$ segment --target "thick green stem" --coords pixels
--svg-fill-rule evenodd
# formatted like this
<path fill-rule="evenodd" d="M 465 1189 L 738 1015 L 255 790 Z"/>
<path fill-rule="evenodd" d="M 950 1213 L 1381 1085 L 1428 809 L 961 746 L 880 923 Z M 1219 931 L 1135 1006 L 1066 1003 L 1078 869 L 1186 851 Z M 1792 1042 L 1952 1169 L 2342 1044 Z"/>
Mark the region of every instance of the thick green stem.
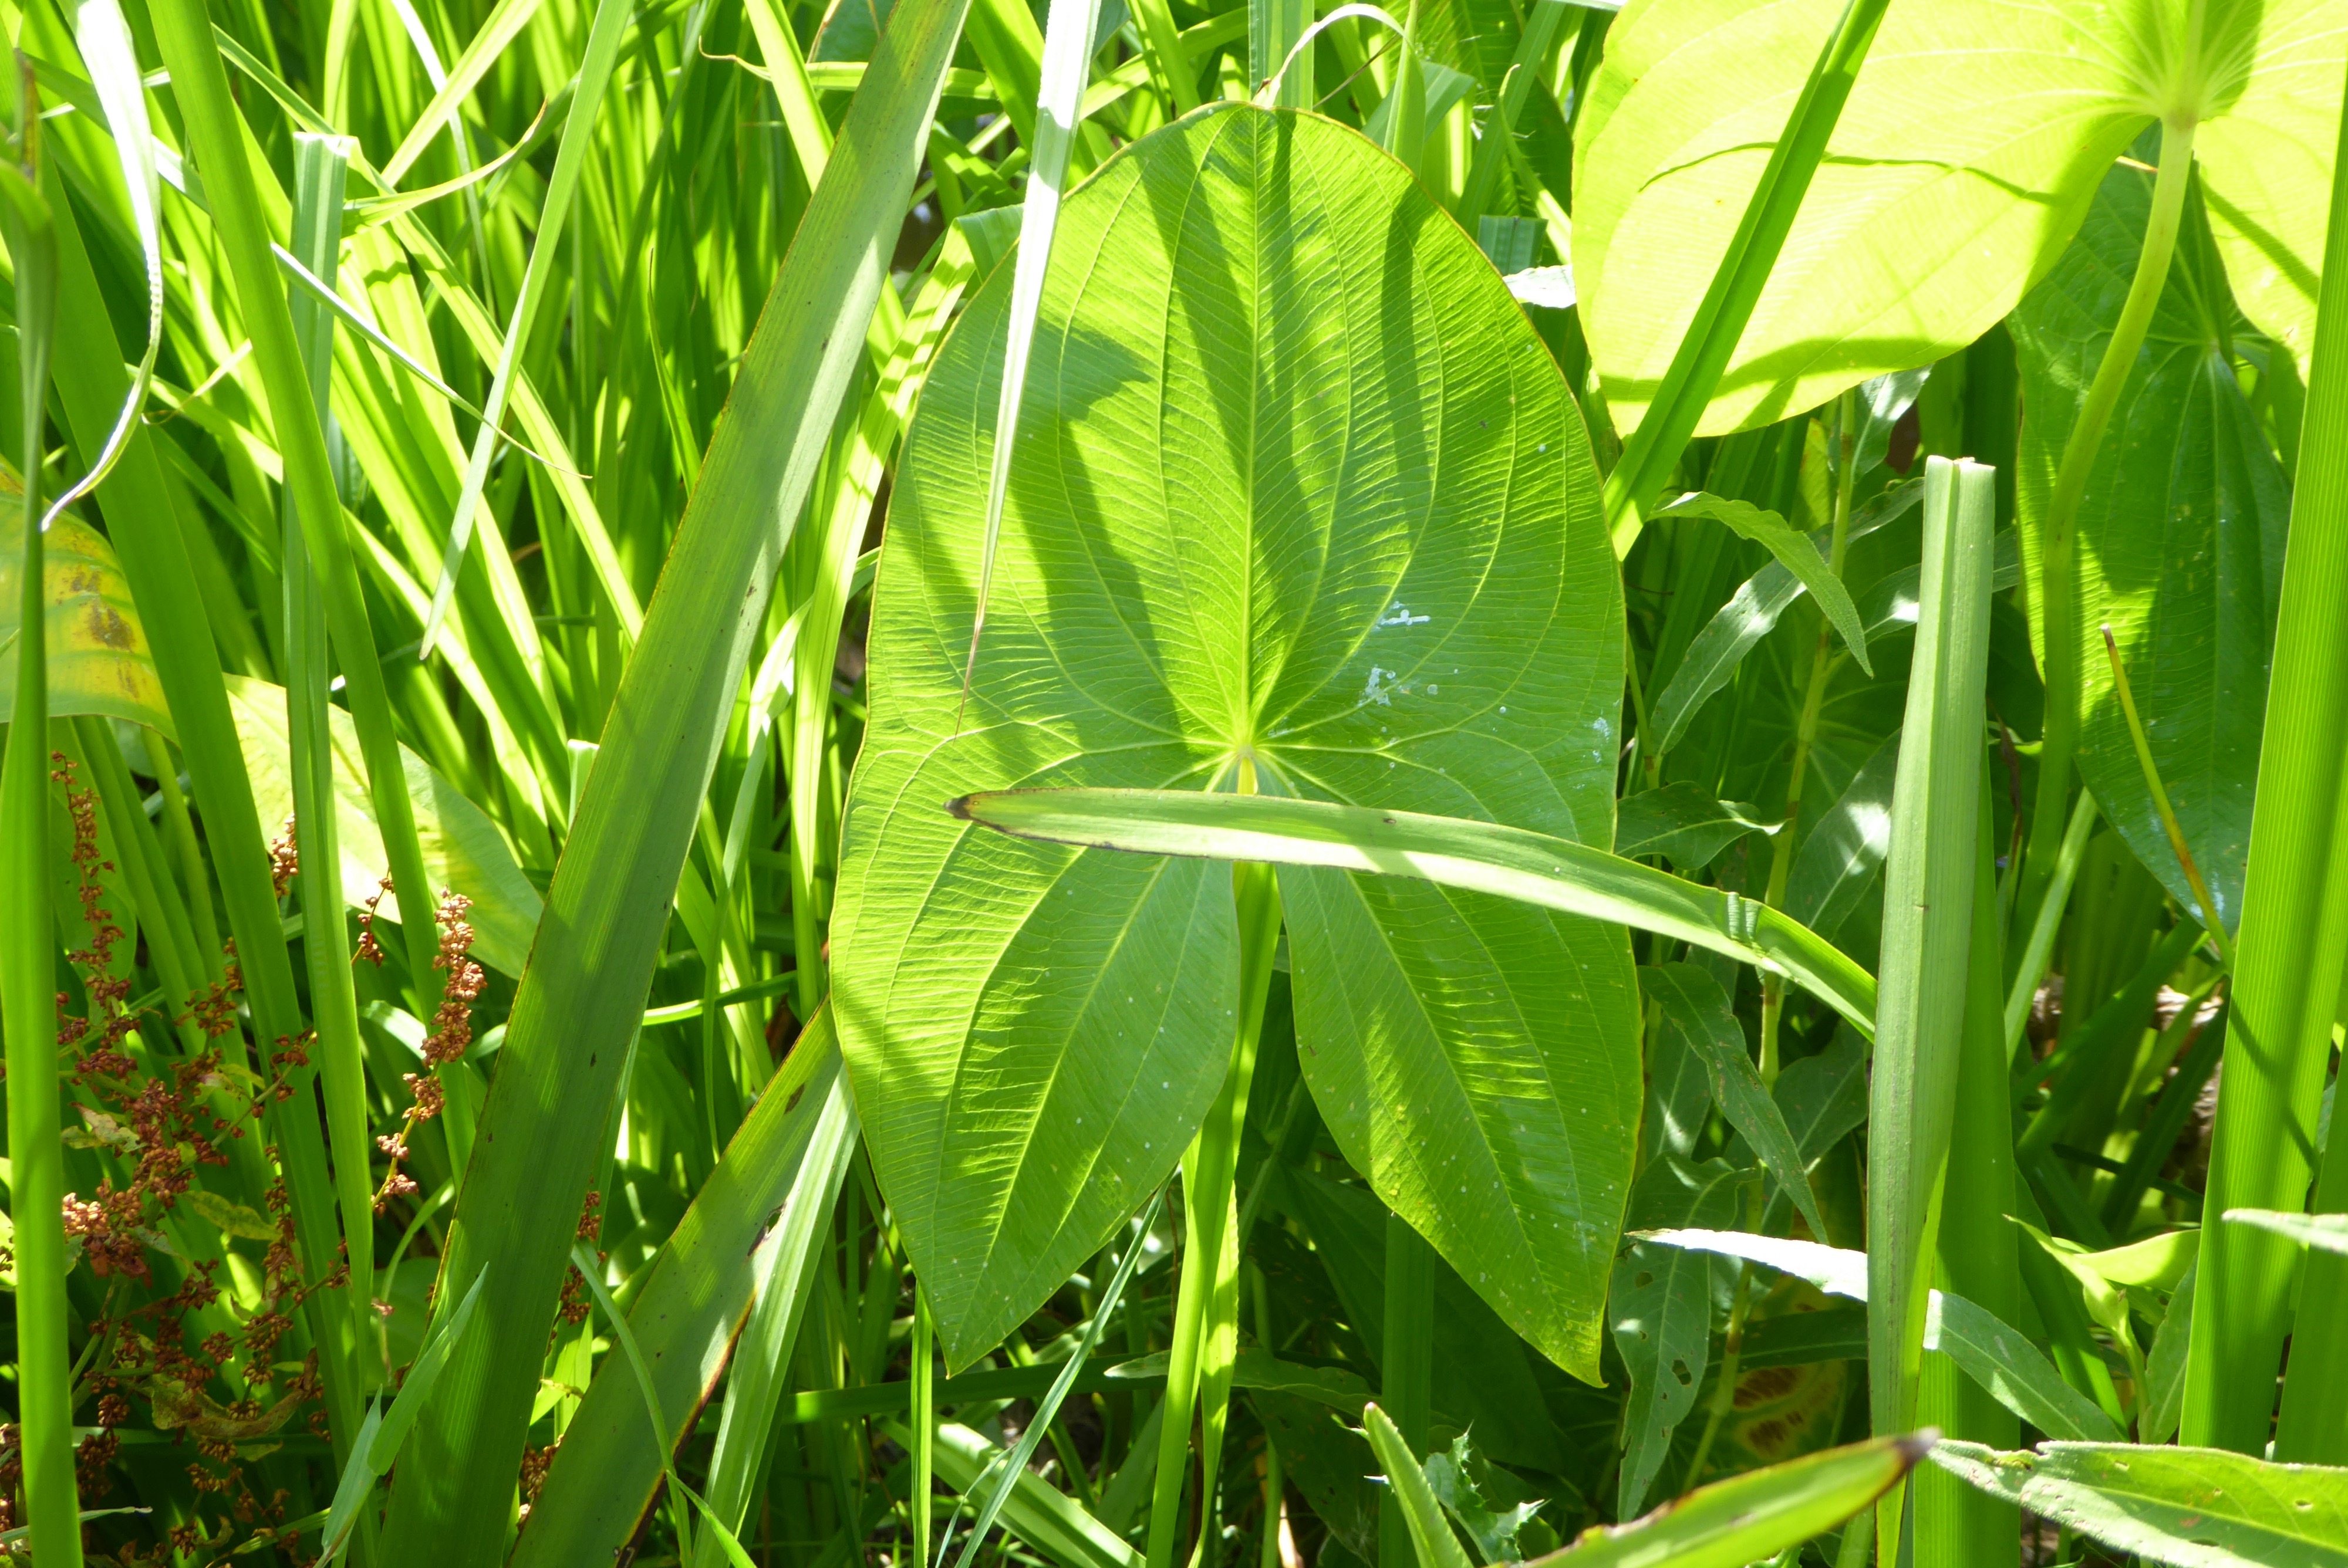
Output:
<path fill-rule="evenodd" d="M 2215 1222 L 2230 1208 L 2303 1209 L 2313 1168 L 2314 1137 L 2348 934 L 2348 833 L 2342 833 L 2341 783 L 2348 753 L 2348 139 L 2346 125 L 2335 169 L 2301 451 L 2270 682 L 2219 1102 L 2207 1187 L 2180 1441 L 2260 1454 L 2268 1438 L 2297 1261 L 2289 1245 L 2255 1228 Z M 2297 1456 L 2340 1452 L 2339 1385 L 2291 1390 L 2287 1436 Z M 2314 1294 L 2330 1269 L 2311 1272 L 2302 1327 L 2313 1333 L 2292 1355 L 2292 1378 L 2313 1381 L 2338 1354 L 2338 1296 Z M 2328 1401 L 2332 1412 L 2311 1421 L 2306 1412 Z"/>
<path fill-rule="evenodd" d="M 2018 907 L 2026 925 L 2044 900 L 2068 813 L 2066 809 L 2081 717 L 2084 668 L 2077 557 L 2077 523 L 2080 508 L 2114 411 L 2137 360 L 2168 274 L 2189 184 L 2194 132 L 2192 124 L 2164 123 L 2157 180 L 2135 278 L 2067 440 L 2041 527 L 2040 569 L 2041 661 L 2045 688 L 2044 725 L 2034 806 Z M 2036 975 L 2020 978 L 2034 988 Z"/>
<path fill-rule="evenodd" d="M 0 1020 L 5 1020 L 7 1114 L 17 1288 L 15 1299 L 21 1464 L 31 1546 L 45 1565 L 77 1568 L 82 1561 L 75 1464 L 65 1242 L 48 832 L 49 776 L 44 557 L 40 527 L 45 419 L 58 273 L 54 226 L 47 207 L 26 174 L 12 164 L 0 170 L 0 220 L 14 265 L 21 387 L 23 479 L 18 621 L 16 684 L 5 757 L 0 763 L 0 911 L 7 934 L 0 942 Z M 30 165 L 37 123 L 28 67 L 19 82 L 20 154 Z"/>
<path fill-rule="evenodd" d="M 1280 930 L 1281 903 L 1275 872 L 1268 866 L 1241 863 L 1232 869 L 1241 939 L 1240 1007 L 1231 1064 L 1225 1082 L 1183 1162 L 1184 1244 L 1169 1355 L 1148 1553 L 1148 1568 L 1174 1568 L 1183 1542 L 1183 1499 L 1193 1423 L 1200 1431 L 1201 1495 L 1196 1500 L 1200 1556 L 1211 1554 L 1214 1488 L 1236 1340 L 1238 1269 L 1234 1187 L 1237 1158 Z"/>

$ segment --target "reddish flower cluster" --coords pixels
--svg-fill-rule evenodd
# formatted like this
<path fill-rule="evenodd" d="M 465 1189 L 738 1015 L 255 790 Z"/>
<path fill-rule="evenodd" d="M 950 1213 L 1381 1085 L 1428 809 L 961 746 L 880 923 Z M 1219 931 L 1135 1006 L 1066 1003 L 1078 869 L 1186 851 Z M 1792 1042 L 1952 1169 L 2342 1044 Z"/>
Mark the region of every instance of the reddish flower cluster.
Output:
<path fill-rule="evenodd" d="M 421 1052 L 434 1070 L 460 1060 L 472 1042 L 471 1006 L 486 984 L 485 970 L 469 956 L 474 933 L 465 917 L 472 904 L 469 897 L 444 889 L 433 916 L 439 933 L 433 968 L 444 973 L 443 994 Z M 438 1079 L 428 1073 L 402 1075 L 414 1101 L 397 1134 L 377 1137 L 377 1147 L 391 1159 L 390 1167 L 374 1202 L 376 1212 L 383 1213 L 393 1197 L 413 1195 L 420 1189 L 399 1167 L 410 1153 L 408 1140 L 417 1125 L 439 1114 L 444 1107 L 444 1091 Z M 376 903 L 394 885 L 386 876 L 362 917 L 361 957 L 368 954 L 372 943 L 371 924 Z M 381 948 L 373 948 L 374 960 L 382 962 Z"/>

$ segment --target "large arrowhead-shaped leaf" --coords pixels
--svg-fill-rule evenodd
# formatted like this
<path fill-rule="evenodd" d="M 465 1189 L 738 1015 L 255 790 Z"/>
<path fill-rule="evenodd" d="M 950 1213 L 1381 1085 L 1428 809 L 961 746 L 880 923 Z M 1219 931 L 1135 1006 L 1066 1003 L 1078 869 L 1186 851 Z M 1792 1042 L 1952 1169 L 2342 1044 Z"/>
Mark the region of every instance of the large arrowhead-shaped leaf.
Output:
<path fill-rule="evenodd" d="M 2116 406 L 2079 511 L 2079 658 L 2085 700 L 2077 763 L 2099 805 L 2141 860 L 2188 911 L 2199 905 L 2161 825 L 2119 702 L 2101 628 L 2111 628 L 2166 790 L 2218 910 L 2202 917 L 2238 923 L 2290 502 L 2289 485 L 2228 357 L 2230 340 L 2244 329 L 2227 284 L 2190 220 L 2157 311 Z M 2026 405 L 2017 478 L 2030 581 L 2038 581 L 2039 526 L 2071 426 L 2127 293 L 2149 207 L 2151 175 L 2126 168 L 2112 171 L 2070 251 L 2012 318 Z"/>
<path fill-rule="evenodd" d="M 1349 130 L 1308 116 L 1223 106 L 1145 138 L 1069 198 L 1046 283 L 976 681 L 960 717 L 1007 295 L 1000 280 L 979 295 L 937 362 L 908 442 L 872 617 L 872 720 L 846 815 L 834 943 L 842 1038 L 878 1167 L 958 1366 L 987 1348 L 1045 1297 L 1172 1167 L 1220 1085 L 1231 1050 L 1237 940 L 1227 868 L 1020 842 L 948 817 L 943 802 L 973 790 L 1066 784 L 1230 790 L 1251 760 L 1262 792 L 1503 821 L 1586 844 L 1610 844 L 1622 614 L 1583 428 L 1554 365 L 1487 261 L 1406 172 Z M 1415 881 L 1282 868 L 1303 1068 L 1344 1153 L 1510 1324 L 1561 1365 L 1594 1381 L 1604 1287 L 1629 1180 L 1640 1090 L 1633 974 L 1622 929 Z"/>
<path fill-rule="evenodd" d="M 1874 375 L 1930 363 L 1971 342 L 2006 313 L 2068 244 L 2111 161 L 2157 117 L 2194 122 L 2218 246 L 2251 320 L 2305 360 L 2348 38 L 2348 3 L 2327 0 L 1941 0 L 1890 7 L 1776 266 L 1699 428 L 1704 435 L 1774 422 Z M 1573 261 L 1591 345 L 1620 424 L 1637 424 L 1727 245 L 1820 46 L 1844 8 L 1840 0 L 1632 0 L 1613 26 L 1577 133 Z"/>

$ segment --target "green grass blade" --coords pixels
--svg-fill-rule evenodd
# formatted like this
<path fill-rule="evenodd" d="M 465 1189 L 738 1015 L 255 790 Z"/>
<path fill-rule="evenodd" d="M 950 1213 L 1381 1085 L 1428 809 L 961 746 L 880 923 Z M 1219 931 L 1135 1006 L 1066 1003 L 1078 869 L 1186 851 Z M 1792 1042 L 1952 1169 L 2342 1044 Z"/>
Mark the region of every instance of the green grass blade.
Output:
<path fill-rule="evenodd" d="M 302 1032 L 293 970 L 271 882 L 266 842 L 226 695 L 221 652 L 201 601 L 186 590 L 194 577 L 182 516 L 157 456 L 158 437 L 141 423 L 98 495 L 174 720 L 214 862 L 257 1036 L 265 1042 Z M 127 395 L 123 355 L 55 165 L 42 171 L 52 210 L 64 215 L 57 228 L 62 306 L 58 322 L 66 351 L 55 362 L 57 392 L 78 446 L 96 451 Z M 269 1134 L 279 1148 L 296 1222 L 296 1241 L 305 1277 L 324 1280 L 337 1264 L 338 1225 L 318 1117 L 290 1113 L 291 1105 L 268 1112 Z M 321 1291 L 304 1304 L 304 1314 L 322 1348 L 329 1410 L 340 1453 L 363 1414 L 355 1364 L 340 1348 L 341 1337 L 322 1331 L 333 1297 Z M 183 803 L 171 810 L 200 927 L 211 925 L 210 894 Z M 221 950 L 209 940 L 202 955 L 208 975 L 220 973 Z M 164 789 L 167 809 L 179 794 L 173 781 Z M 167 759 L 158 772 L 176 777 Z"/>
<path fill-rule="evenodd" d="M 2047 888 L 2034 914 L 2032 926 L 2009 989 L 2003 1013 L 2004 1038 L 2009 1060 L 2017 1058 L 2032 1004 L 2049 960 L 2075 877 L 2096 817 L 2096 808 L 2092 795 L 2082 791 L 2060 844 Z"/>
<path fill-rule="evenodd" d="M 959 816 L 1020 837 L 1146 854 L 1262 861 L 1411 876 L 1653 931 L 1784 975 L 1810 990 L 1864 1032 L 1872 1033 L 1876 988 L 1870 977 L 1839 951 L 1780 913 L 1734 893 L 1703 886 L 1583 845 L 1489 823 L 1293 799 L 1181 791 L 1057 789 L 995 792 L 962 797 L 947 808 Z"/>
<path fill-rule="evenodd" d="M 1743 538 L 1764 545 L 1771 556 L 1807 589 L 1864 671 L 1871 675 L 1866 631 L 1849 593 L 1815 541 L 1777 514 L 1742 501 L 1694 492 L 1680 496 L 1653 513 L 1654 518 L 1701 518 L 1717 521 Z"/>
<path fill-rule="evenodd" d="M 46 637 L 17 638 L 16 687 L 0 780 L 0 908 L 6 912 L 7 936 L 0 941 L 0 1015 L 5 1013 L 11 1213 L 15 1224 L 16 1376 L 23 1488 L 32 1545 L 62 1568 L 78 1568 L 82 1556 L 74 1449 L 67 1306 L 50 881 L 48 731 Z M 29 69 L 19 69 L 17 151 L 28 167 L 0 161 L 0 226 L 14 269 L 15 323 L 24 425 L 16 438 L 26 460 L 18 532 L 21 557 L 19 627 L 44 626 L 41 484 L 49 364 L 58 294 L 57 245 L 49 206 L 27 174 L 36 159 L 37 114 Z"/>
<path fill-rule="evenodd" d="M 1937 1243 L 1937 1276 L 1943 1286 L 2007 1324 L 2021 1318 L 2022 1290 L 2015 1227 L 2009 1218 L 2016 1204 L 2013 1135 L 2002 1019 L 2003 958 L 1996 880 L 1993 798 L 1985 783 L 1980 804 L 1963 1031 L 1948 1166 L 1960 1179 L 1945 1183 Z M 1928 1466 L 1914 1478 L 1914 1538 L 1917 1568 L 2016 1568 L 2020 1542 L 2003 1511 Z M 1926 1356 L 1921 1368 L 1918 1409 L 1919 1424 L 1961 1438 L 2010 1448 L 2021 1440 L 2017 1419 L 1944 1354 Z"/>
<path fill-rule="evenodd" d="M 47 508 L 44 522 L 57 517 L 68 504 L 94 490 L 123 454 L 143 406 L 163 334 L 164 289 L 155 146 L 135 52 L 127 26 L 116 0 L 79 0 L 75 9 L 76 40 L 111 130 L 145 268 L 147 289 L 147 340 L 115 424 L 82 477 L 67 487 Z"/>
<path fill-rule="evenodd" d="M 985 1494 L 956 1561 L 956 1568 L 970 1568 L 987 1533 L 1013 1498 L 1038 1444 L 1056 1420 L 1059 1409 L 1096 1347 L 1132 1278 L 1164 1201 L 1162 1187 L 1142 1212 L 1132 1240 L 1108 1282 L 1075 1351 L 1059 1369 L 1012 1450 L 994 1458 L 985 1473 L 961 1487 L 966 1493 L 985 1486 Z"/>
<path fill-rule="evenodd" d="M 281 559 L 284 599 L 289 759 L 294 788 L 296 840 L 307 869 L 298 879 L 313 1020 L 350 1286 L 343 1298 L 353 1357 L 373 1343 L 374 1264 L 372 1157 L 364 1050 L 360 1040 L 345 903 L 329 696 L 332 671 L 325 607 L 310 568 L 304 538 L 288 491 Z M 302 133 L 296 138 L 294 249 L 309 267 L 331 272 L 340 246 L 346 140 Z M 324 418 L 332 355 L 333 318 L 304 298 L 293 313 L 293 324 L 318 418 Z M 424 913 L 420 901 L 411 898 L 410 919 Z M 377 1380 L 367 1368 L 362 1387 Z"/>
<path fill-rule="evenodd" d="M 1571 11 L 1577 27 L 1589 25 L 1587 11 L 1573 0 L 1536 0 L 1524 20 L 1515 54 L 1501 83 L 1498 99 L 1479 132 L 1475 154 L 1456 215 L 1464 226 L 1474 231 L 1498 192 L 1499 170 L 1507 161 L 1510 138 L 1536 87 L 1535 74 L 1546 67 L 1560 27 Z M 1296 101 L 1296 107 L 1311 106 L 1309 86 L 1305 97 Z M 1285 106 L 1292 101 L 1284 96 L 1280 101 Z"/>
<path fill-rule="evenodd" d="M 1744 1568 L 1833 1528 L 1859 1512 L 1901 1480 L 1932 1444 L 1930 1433 L 1859 1443 L 1753 1471 L 1696 1491 L 1640 1521 L 1594 1530 L 1563 1551 L 1533 1560 L 1528 1568 L 1641 1568 L 1665 1563 L 1672 1568 Z"/>
<path fill-rule="evenodd" d="M 539 9 L 540 0 L 500 0 L 458 59 L 432 99 L 381 172 L 386 184 L 396 186 L 470 96 L 477 86 Z"/>
<path fill-rule="evenodd" d="M 1891 1437 L 1912 1424 L 1933 1245 L 1934 1191 L 1949 1145 L 1961 1056 L 1978 833 L 1994 514 L 1993 474 L 1985 467 L 1935 457 L 1927 466 L 1920 612 L 1884 873 L 1883 955 L 1869 1122 L 1868 1225 L 1870 1415 L 1876 1436 Z M 1879 1549 L 1888 1553 L 1898 1546 L 1897 1501 L 1886 1502 L 1878 1525 Z"/>
<path fill-rule="evenodd" d="M 2044 1443 L 2035 1452 L 2001 1453 L 1972 1443 L 1948 1442 L 1934 1448 L 1932 1460 L 1967 1481 L 2127 1556 L 2188 1568 L 2336 1568 L 2348 1563 L 2348 1470 L 2272 1463 L 2222 1450 L 2118 1444 Z"/>
<path fill-rule="evenodd" d="M 1364 1411 L 1365 1430 L 1384 1471 L 1390 1498 L 1397 1501 L 1407 1527 L 1407 1539 L 1416 1549 L 1420 1568 L 1469 1568 L 1468 1560 L 1434 1494 L 1420 1462 L 1385 1412 L 1373 1402 Z"/>
<path fill-rule="evenodd" d="M 2243 1208 L 2297 1212 L 2304 1204 L 2348 931 L 2348 838 L 2338 791 L 2348 752 L 2348 608 L 2337 588 L 2348 576 L 2348 156 L 2335 162 L 2315 333 L 2269 690 L 2288 699 L 2271 701 L 2263 735 L 2229 1018 L 2226 1081 L 2214 1128 L 2204 1213 L 2226 1214 Z M 2285 1242 L 2253 1228 L 2221 1225 L 2207 1231 L 2198 1275 L 2180 1441 L 2260 1453 L 2268 1439 L 2274 1376 L 2289 1333 L 2295 1255 Z M 2323 1366 L 2345 1365 L 2336 1328 L 2314 1317 Z M 2344 1390 L 2334 1387 L 2308 1391 L 2337 1413 Z M 2348 1459 L 2348 1441 L 2335 1424 L 2325 1455 Z"/>
<path fill-rule="evenodd" d="M 551 272 L 561 255 L 561 246 L 544 243 L 531 247 L 469 460 L 440 570 L 417 655 L 428 659 L 462 568 L 521 351 L 528 340 Z M 566 224 L 596 121 L 633 7 L 631 0 L 600 0 L 537 225 L 542 234 L 560 234 Z M 535 4 L 507 0 L 499 14 L 513 13 L 515 31 L 536 9 Z M 404 167 L 396 157 L 384 176 L 395 183 Z M 433 118 L 429 111 L 416 133 L 428 138 Z M 495 15 L 481 35 L 486 39 L 500 23 Z"/>
<path fill-rule="evenodd" d="M 1605 511 L 1620 557 L 1637 538 L 1641 512 L 1661 492 L 1706 407 L 1768 280 L 1890 0 L 1850 0 L 1815 64 L 1708 289 L 1692 318 L 1663 382 L 1605 485 Z"/>
<path fill-rule="evenodd" d="M 964 699 L 974 677 L 996 556 L 1030 354 L 1094 46 L 1100 0 L 1053 0 L 1044 44 L 1033 158 L 1025 189 L 1005 342 L 970 647 L 963 673 Z"/>
<path fill-rule="evenodd" d="M 708 1510 L 728 1532 L 741 1531 L 765 1463 L 773 1415 L 814 1285 L 813 1272 L 829 1245 L 832 1211 L 858 1143 L 856 1117 L 834 1068 L 824 1085 L 824 1100 L 805 1132 L 793 1131 L 806 1141 L 781 1210 L 764 1245 L 764 1276 L 756 1281 L 755 1304 L 734 1347 L 725 1400 L 704 1486 Z M 716 1568 L 724 1540 L 712 1531 L 699 1542 L 699 1568 Z"/>
<path fill-rule="evenodd" d="M 495 1553 L 580 1196 L 587 1190 L 629 1036 L 640 1018 L 672 898 L 785 537 L 812 486 L 885 275 L 965 0 L 911 0 L 895 11 L 742 363 L 624 676 L 548 897 L 546 919 L 515 1005 L 450 1243 L 450 1278 L 494 1269 L 488 1328 L 445 1381 L 418 1434 L 424 1463 L 405 1469 L 395 1491 L 388 1548 L 394 1557 L 477 1563 Z"/>
<path fill-rule="evenodd" d="M 1141 1568 L 1143 1558 L 1071 1499 L 1032 1472 L 1023 1469 L 1008 1471 L 1012 1485 L 1000 1519 L 1005 1529 L 1050 1558 L 1060 1568 Z M 980 1433 L 951 1420 L 938 1424 L 935 1449 L 938 1477 L 958 1489 L 974 1487 L 1001 1461 L 1002 1450 Z M 903 1447 L 912 1436 L 894 1421 L 882 1424 L 880 1430 Z"/>

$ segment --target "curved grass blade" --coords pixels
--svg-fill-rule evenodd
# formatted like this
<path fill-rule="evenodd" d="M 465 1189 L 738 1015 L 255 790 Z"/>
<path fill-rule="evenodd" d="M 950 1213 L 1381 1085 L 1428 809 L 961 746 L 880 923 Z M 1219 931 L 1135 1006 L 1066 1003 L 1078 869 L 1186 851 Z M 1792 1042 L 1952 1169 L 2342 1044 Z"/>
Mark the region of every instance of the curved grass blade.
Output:
<path fill-rule="evenodd" d="M 1146 854 L 1308 866 L 1414 877 L 1659 933 L 1784 976 L 1803 986 L 1872 1038 L 1874 980 L 1849 958 L 1785 915 L 1737 894 L 1700 886 L 1589 846 L 1530 831 L 1470 820 L 1287 798 L 1175 791 L 1072 788 L 994 792 L 960 797 L 946 807 L 954 815 L 1022 838 Z"/>
<path fill-rule="evenodd" d="M 1945 1442 L 1932 1451 L 1934 1462 L 1981 1490 L 2005 1499 L 2123 1555 L 2185 1568 L 2337 1568 L 2348 1564 L 2348 1469 L 2273 1463 L 2221 1450 L 2065 1442 L 2042 1443 L 2034 1452 L 2003 1453 L 1971 1443 Z"/>
<path fill-rule="evenodd" d="M 448 124 L 479 83 L 538 11 L 541 0 L 501 0 L 458 57 L 422 114 L 381 171 L 386 186 L 396 186 L 445 126 Z M 559 232 L 559 228 L 549 225 L 546 232 Z"/>
<path fill-rule="evenodd" d="M 1530 1568 L 1744 1568 L 1827 1532 L 1866 1509 L 1900 1481 L 1932 1446 L 1936 1436 L 1929 1432 L 1855 1444 L 1749 1472 L 1701 1489 L 1630 1524 L 1593 1528 L 1573 1545 L 1529 1563 Z"/>
<path fill-rule="evenodd" d="M 1849 593 L 1810 537 L 1793 528 L 1782 516 L 1745 502 L 1693 491 L 1679 497 L 1653 513 L 1655 518 L 1701 518 L 1717 521 L 1743 538 L 1758 543 L 1810 593 L 1864 671 L 1873 675 L 1868 654 L 1866 631 Z"/>
<path fill-rule="evenodd" d="M 1697 634 L 1653 706 L 1651 723 L 1655 733 L 1651 753 L 1659 757 L 1678 743 L 1694 714 L 1733 675 L 1739 662 L 1807 589 L 1793 573 L 1775 560 L 1746 582 Z M 1859 510 L 1846 528 L 1846 545 L 1895 521 L 1922 499 L 1921 479 L 1902 483 Z M 1810 537 L 1814 548 L 1823 529 Z"/>

